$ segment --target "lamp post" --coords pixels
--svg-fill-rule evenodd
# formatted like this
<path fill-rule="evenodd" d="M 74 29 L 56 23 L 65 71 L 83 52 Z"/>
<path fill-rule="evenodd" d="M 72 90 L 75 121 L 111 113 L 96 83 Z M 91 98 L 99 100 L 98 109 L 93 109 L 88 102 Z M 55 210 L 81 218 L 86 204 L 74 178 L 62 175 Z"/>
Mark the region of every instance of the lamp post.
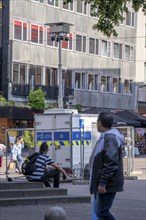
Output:
<path fill-rule="evenodd" d="M 46 23 L 45 25 L 51 26 L 50 27 L 50 31 L 51 39 L 52 41 L 57 40 L 59 44 L 59 61 L 58 65 L 59 79 L 59 90 L 58 103 L 59 109 L 62 109 L 63 107 L 63 94 L 62 77 L 62 40 L 69 40 L 68 36 L 66 35 L 70 33 L 70 26 L 72 26 L 72 24 L 64 22 L 56 22 L 54 23 Z"/>

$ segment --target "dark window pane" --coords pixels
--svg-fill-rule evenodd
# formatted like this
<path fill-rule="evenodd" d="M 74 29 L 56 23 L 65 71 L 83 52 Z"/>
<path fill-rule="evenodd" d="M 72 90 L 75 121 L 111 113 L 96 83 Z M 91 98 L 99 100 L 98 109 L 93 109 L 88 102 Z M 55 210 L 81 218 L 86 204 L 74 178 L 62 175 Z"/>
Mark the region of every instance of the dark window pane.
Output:
<path fill-rule="evenodd" d="M 15 21 L 14 24 L 14 39 L 16 39 L 21 40 L 22 36 L 22 22 Z"/>
<path fill-rule="evenodd" d="M 18 79 L 19 65 L 17 64 L 13 64 L 13 82 L 18 83 Z"/>
<path fill-rule="evenodd" d="M 76 50 L 78 51 L 82 51 L 82 36 L 78 35 L 76 35 Z"/>
<path fill-rule="evenodd" d="M 36 43 L 38 43 L 38 26 L 34 25 L 31 25 L 31 42 Z"/>

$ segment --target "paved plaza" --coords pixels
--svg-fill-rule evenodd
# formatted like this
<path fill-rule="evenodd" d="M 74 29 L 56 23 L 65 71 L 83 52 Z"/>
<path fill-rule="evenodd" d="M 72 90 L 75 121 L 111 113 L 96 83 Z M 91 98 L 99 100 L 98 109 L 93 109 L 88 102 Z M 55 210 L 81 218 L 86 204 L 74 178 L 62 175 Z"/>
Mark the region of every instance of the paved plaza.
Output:
<path fill-rule="evenodd" d="M 114 213 L 117 220 L 146 220 L 146 163 L 146 157 L 144 156 L 136 159 L 135 169 L 138 171 L 143 171 L 143 174 L 139 175 L 137 180 L 125 180 L 124 192 L 118 193 L 112 208 L 112 212 Z M 91 220 L 91 203 L 63 204 L 58 204 L 52 205 L 25 206 L 7 207 L 1 207 L 0 212 L 0 220 L 38 220 L 44 220 L 44 215 L 47 210 L 50 206 L 60 206 L 64 208 L 68 216 L 68 220 Z M 89 185 L 74 185 L 71 183 L 61 183 L 60 188 L 68 188 L 68 194 L 74 194 L 89 195 Z M 2 174 L 1 176 L 1 182 L 3 179 Z"/>

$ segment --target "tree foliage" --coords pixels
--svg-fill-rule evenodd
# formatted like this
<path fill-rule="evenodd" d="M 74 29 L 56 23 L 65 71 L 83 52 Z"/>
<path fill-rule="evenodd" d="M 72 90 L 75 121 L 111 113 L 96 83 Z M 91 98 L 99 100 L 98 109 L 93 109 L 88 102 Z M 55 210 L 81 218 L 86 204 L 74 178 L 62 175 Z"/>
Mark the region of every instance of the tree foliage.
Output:
<path fill-rule="evenodd" d="M 27 148 L 32 148 L 33 150 L 34 146 L 34 131 L 24 131 L 24 136 L 23 134 L 24 143 L 29 147 Z"/>
<path fill-rule="evenodd" d="M 43 92 L 41 88 L 38 89 L 33 91 L 30 91 L 28 98 L 30 106 L 31 106 L 31 108 L 39 110 L 43 110 L 45 107 L 45 95 L 47 94 L 43 93 Z"/>
<path fill-rule="evenodd" d="M 119 26 L 119 23 L 124 20 L 124 16 L 123 15 L 128 12 L 128 3 L 131 3 L 134 10 L 136 13 L 141 7 L 145 15 L 146 13 L 146 1 L 144 0 L 85 0 L 85 3 L 91 5 L 92 13 L 92 15 L 99 18 L 93 28 L 95 30 L 101 31 L 102 33 L 108 37 L 112 36 L 110 35 L 116 36 L 118 35 L 116 31 L 115 26 Z M 66 3 L 72 2 L 75 0 L 65 0 Z"/>

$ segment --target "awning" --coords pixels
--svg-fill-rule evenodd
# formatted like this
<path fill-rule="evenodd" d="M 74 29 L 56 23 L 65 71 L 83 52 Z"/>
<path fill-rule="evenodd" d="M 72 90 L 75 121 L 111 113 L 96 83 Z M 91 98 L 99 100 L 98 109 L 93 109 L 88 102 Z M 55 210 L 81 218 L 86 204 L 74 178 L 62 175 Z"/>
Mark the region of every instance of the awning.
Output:
<path fill-rule="evenodd" d="M 114 126 L 125 126 L 142 127 L 146 127 L 146 117 L 142 116 L 135 112 L 131 110 L 117 110 L 117 111 L 113 109 L 103 108 L 93 107 L 95 108 L 90 108 L 82 112 L 82 113 L 95 114 L 99 114 L 101 112 L 108 112 L 113 116 L 114 120 Z"/>
<path fill-rule="evenodd" d="M 34 118 L 34 115 L 32 110 L 28 108 L 24 107 L 10 106 L 1 106 L 0 109 L 0 118 L 4 118 L 16 120 L 32 120 L 33 122 Z"/>
<path fill-rule="evenodd" d="M 138 126 L 142 127 L 146 127 L 146 117 L 145 117 L 134 111 L 130 110 L 124 110 L 122 111 L 117 111 L 116 114 L 117 115 L 121 117 L 125 118 L 125 120 L 131 120 L 135 121 L 134 120 L 138 122 L 139 124 Z M 135 127 L 137 127 L 136 125 Z"/>

